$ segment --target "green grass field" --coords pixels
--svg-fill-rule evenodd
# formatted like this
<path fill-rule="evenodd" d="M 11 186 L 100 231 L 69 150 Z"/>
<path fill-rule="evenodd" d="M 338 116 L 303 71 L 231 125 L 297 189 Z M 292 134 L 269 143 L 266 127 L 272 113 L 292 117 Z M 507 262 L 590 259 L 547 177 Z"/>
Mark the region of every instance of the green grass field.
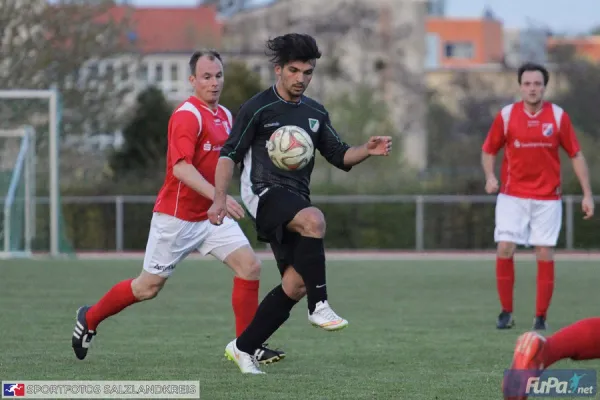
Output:
<path fill-rule="evenodd" d="M 535 298 L 535 263 L 518 261 L 515 306 L 516 330 L 496 331 L 494 322 L 499 310 L 495 287 L 494 265 L 492 261 L 466 261 L 331 262 L 328 271 L 330 299 L 335 310 L 350 321 L 349 328 L 333 334 L 314 328 L 307 322 L 305 301 L 299 304 L 285 326 L 268 342 L 271 346 L 284 348 L 289 356 L 284 361 L 264 368 L 267 376 L 242 376 L 234 364 L 224 358 L 224 348 L 235 332 L 230 302 L 232 273 L 218 262 L 188 261 L 179 266 L 159 297 L 149 302 L 135 305 L 100 325 L 99 333 L 86 360 L 76 361 L 70 345 L 75 312 L 79 305 L 94 302 L 117 281 L 137 275 L 141 267 L 138 261 L 2 261 L 0 265 L 0 379 L 5 381 L 34 380 L 200 380 L 202 399 L 388 399 L 432 400 L 501 399 L 499 385 L 503 371 L 509 364 L 515 339 L 522 332 L 531 328 Z M 559 262 L 556 273 L 557 283 L 549 318 L 551 331 L 583 318 L 600 314 L 597 264 L 586 262 Z M 265 261 L 261 286 L 261 297 L 277 283 L 279 275 L 273 264 Z M 554 368 L 580 367 L 598 369 L 600 361 L 578 363 L 563 361 Z"/>

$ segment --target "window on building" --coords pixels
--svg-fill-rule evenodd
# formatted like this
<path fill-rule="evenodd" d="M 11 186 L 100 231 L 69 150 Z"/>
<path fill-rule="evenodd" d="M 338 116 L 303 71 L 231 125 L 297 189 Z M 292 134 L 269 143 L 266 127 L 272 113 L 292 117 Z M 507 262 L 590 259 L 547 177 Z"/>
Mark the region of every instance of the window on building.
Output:
<path fill-rule="evenodd" d="M 474 57 L 474 47 L 472 42 L 447 42 L 445 46 L 445 58 L 464 59 L 470 59 Z"/>
<path fill-rule="evenodd" d="M 155 81 L 158 82 L 162 82 L 163 80 L 163 65 L 160 63 L 159 63 L 155 65 Z"/>
<path fill-rule="evenodd" d="M 114 67 L 112 63 L 108 62 L 105 66 L 105 76 L 110 79 L 114 79 Z"/>
<path fill-rule="evenodd" d="M 137 76 L 138 80 L 143 82 L 147 82 L 148 78 L 148 65 L 144 63 L 138 67 Z"/>
<path fill-rule="evenodd" d="M 121 81 L 126 82 L 129 80 L 129 65 L 125 64 L 122 64 L 120 68 L 120 77 Z"/>
<path fill-rule="evenodd" d="M 170 76 L 171 74 L 171 81 L 175 82 L 179 80 L 179 66 L 177 63 L 173 63 L 172 65 L 171 63 L 171 71 Z"/>

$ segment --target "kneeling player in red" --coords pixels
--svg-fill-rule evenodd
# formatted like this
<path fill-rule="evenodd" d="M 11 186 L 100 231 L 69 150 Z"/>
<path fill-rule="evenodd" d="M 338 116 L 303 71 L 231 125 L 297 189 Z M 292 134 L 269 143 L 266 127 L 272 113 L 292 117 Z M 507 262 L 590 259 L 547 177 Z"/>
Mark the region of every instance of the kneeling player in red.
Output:
<path fill-rule="evenodd" d="M 523 393 L 516 393 L 515 388 L 524 390 L 527 384 L 527 380 L 533 376 L 541 374 L 543 370 L 549 367 L 560 360 L 569 359 L 578 361 L 585 360 L 600 359 L 600 318 L 587 318 L 563 328 L 550 336 L 545 337 L 536 332 L 527 332 L 519 337 L 515 347 L 512 365 L 505 375 L 503 382 L 503 391 L 506 400 L 526 400 L 528 396 Z"/>
<path fill-rule="evenodd" d="M 244 209 L 231 197 L 226 198 L 227 217 L 219 227 L 208 222 L 207 212 L 214 196 L 214 176 L 221 149 L 228 137 L 233 122 L 231 113 L 218 103 L 224 80 L 221 58 L 217 52 L 195 52 L 190 59 L 190 80 L 195 92 L 174 111 L 169 122 L 166 178 L 155 203 L 142 271 L 138 277 L 120 282 L 107 292 L 96 304 L 79 308 L 72 338 L 72 346 L 78 359 L 84 359 L 99 324 L 105 319 L 118 313 L 132 304 L 153 298 L 158 294 L 177 265 L 196 249 L 204 255 L 210 254 L 230 267 L 235 272 L 232 297 L 232 304 L 236 321 L 236 338 L 246 329 L 252 320 L 258 307 L 260 263 L 240 227 L 234 220 L 244 217 Z M 258 362 L 267 363 L 278 361 L 286 355 L 282 352 L 269 349 L 263 345 L 258 352 Z"/>

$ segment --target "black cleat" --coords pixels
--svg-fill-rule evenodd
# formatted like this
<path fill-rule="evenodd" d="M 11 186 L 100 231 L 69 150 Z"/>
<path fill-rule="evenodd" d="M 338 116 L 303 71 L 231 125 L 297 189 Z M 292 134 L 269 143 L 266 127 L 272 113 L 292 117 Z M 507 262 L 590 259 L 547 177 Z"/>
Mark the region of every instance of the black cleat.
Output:
<path fill-rule="evenodd" d="M 497 324 L 497 329 L 511 329 L 515 324 L 514 320 L 512 317 L 512 313 L 506 312 L 507 311 L 502 311 L 498 317 Z"/>
<path fill-rule="evenodd" d="M 90 307 L 88 306 L 83 306 L 78 309 L 76 315 L 76 322 L 72 337 L 72 346 L 76 356 L 79 360 L 83 360 L 86 356 L 90 345 L 94 336 L 96 335 L 96 331 L 92 330 L 88 330 L 86 318 L 86 314 Z"/>
<path fill-rule="evenodd" d="M 255 354 L 257 361 L 261 364 L 269 364 L 277 362 L 282 360 L 286 355 L 284 351 L 277 349 L 273 350 L 266 347 L 268 344 L 266 343 L 258 349 Z"/>
<path fill-rule="evenodd" d="M 547 329 L 546 318 L 543 316 L 537 316 L 536 318 L 535 316 L 533 328 L 535 330 L 545 330 Z"/>

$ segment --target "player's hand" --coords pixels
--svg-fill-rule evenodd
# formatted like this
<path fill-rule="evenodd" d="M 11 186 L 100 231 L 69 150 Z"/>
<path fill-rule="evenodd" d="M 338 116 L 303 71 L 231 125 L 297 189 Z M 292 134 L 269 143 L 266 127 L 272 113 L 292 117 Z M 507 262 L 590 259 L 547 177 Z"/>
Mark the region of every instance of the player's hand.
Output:
<path fill-rule="evenodd" d="M 226 201 L 226 205 L 227 215 L 230 217 L 236 220 L 238 220 L 244 217 L 245 213 L 243 208 L 233 197 L 229 196 L 228 195 Z"/>
<path fill-rule="evenodd" d="M 593 197 L 591 196 L 584 196 L 583 200 L 582 201 L 582 210 L 585 214 L 584 219 L 590 219 L 593 217 L 594 213 L 594 204 Z"/>
<path fill-rule="evenodd" d="M 373 136 L 367 141 L 366 146 L 369 155 L 376 156 L 388 156 L 392 149 L 392 136 Z"/>
<path fill-rule="evenodd" d="M 496 177 L 492 176 L 487 178 L 485 188 L 486 193 L 491 194 L 497 192 L 499 188 L 499 183 Z"/>
<path fill-rule="evenodd" d="M 217 197 L 207 212 L 209 220 L 213 225 L 221 225 L 224 219 L 227 214 L 227 198 L 219 199 Z"/>

